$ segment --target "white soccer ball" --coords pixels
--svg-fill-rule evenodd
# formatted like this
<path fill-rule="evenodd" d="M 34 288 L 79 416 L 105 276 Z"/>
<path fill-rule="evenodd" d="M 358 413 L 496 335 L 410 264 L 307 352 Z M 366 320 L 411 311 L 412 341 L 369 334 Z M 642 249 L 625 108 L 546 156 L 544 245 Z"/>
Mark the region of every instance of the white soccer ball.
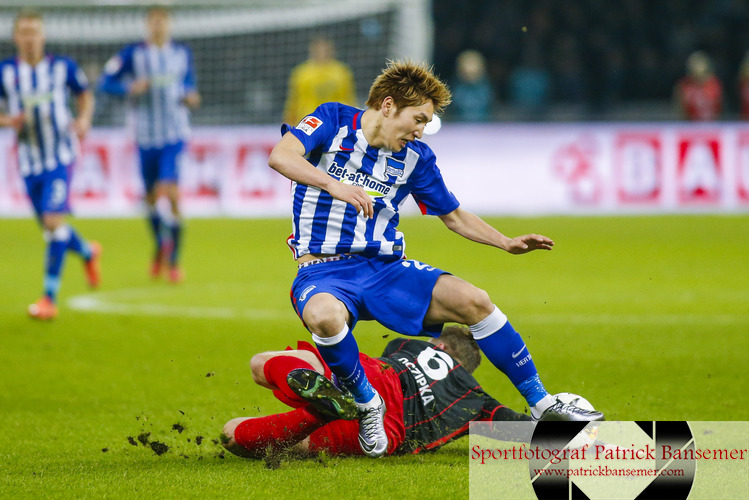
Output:
<path fill-rule="evenodd" d="M 564 403 L 573 405 L 585 410 L 590 411 L 595 411 L 595 409 L 589 401 L 583 397 L 577 394 L 566 392 L 562 393 L 554 394 L 554 397 L 559 399 Z"/>

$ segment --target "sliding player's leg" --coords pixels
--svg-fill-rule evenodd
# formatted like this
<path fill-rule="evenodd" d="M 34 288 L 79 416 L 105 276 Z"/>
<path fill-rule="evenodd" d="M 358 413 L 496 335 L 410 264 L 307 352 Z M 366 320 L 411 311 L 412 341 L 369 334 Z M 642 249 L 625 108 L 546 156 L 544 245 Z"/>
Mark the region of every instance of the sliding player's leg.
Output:
<path fill-rule="evenodd" d="M 300 342 L 297 350 L 272 351 L 260 353 L 253 356 L 250 363 L 253 379 L 258 385 L 272 390 L 275 397 L 285 404 L 294 408 L 305 406 L 310 403 L 290 388 L 287 379 L 290 372 L 297 369 L 307 369 L 316 371 L 329 377 L 330 372 L 309 344 L 305 342 Z"/>
<path fill-rule="evenodd" d="M 326 425 L 328 421 L 309 407 L 305 407 L 284 413 L 255 418 L 249 417 L 242 417 L 233 419 L 226 423 L 223 429 L 222 443 L 226 449 L 236 455 L 251 458 L 261 458 L 269 451 L 278 451 L 291 449 L 315 431 Z"/>
<path fill-rule="evenodd" d="M 223 444 L 227 450 L 237 455 L 249 458 L 261 458 L 269 450 L 290 449 L 331 420 L 315 410 L 306 399 L 300 396 L 290 388 L 288 381 L 289 373 L 294 371 L 305 370 L 325 376 L 331 376 L 330 372 L 314 348 L 306 342 L 299 342 L 296 350 L 272 351 L 260 353 L 253 356 L 250 362 L 253 379 L 258 385 L 270 389 L 279 400 L 297 409 L 291 412 L 257 418 L 243 417 L 233 419 L 226 423 L 223 430 Z"/>
<path fill-rule="evenodd" d="M 365 354 L 360 354 L 360 362 L 369 380 L 383 399 L 387 408 L 384 418 L 383 425 L 387 438 L 388 446 L 385 453 L 390 454 L 395 453 L 405 440 L 405 429 L 403 409 L 403 391 L 398 374 L 391 366 L 376 358 L 371 357 Z M 360 455 L 364 453 L 358 439 L 359 425 L 356 421 L 339 419 L 331 422 L 312 433 L 307 440 L 303 441 L 300 446 L 313 455 L 323 451 L 330 455 Z"/>
<path fill-rule="evenodd" d="M 311 333 L 318 350 L 325 362 L 336 376 L 338 382 L 352 394 L 359 408 L 359 442 L 364 453 L 372 457 L 382 456 L 387 451 L 388 443 L 383 423 L 385 412 L 385 403 L 370 383 L 360 363 L 358 345 L 348 325 L 350 311 L 343 302 L 330 293 L 317 293 L 309 297 L 305 297 L 304 304 L 295 303 L 305 324 Z"/>
<path fill-rule="evenodd" d="M 327 377 L 331 377 L 331 372 L 318 356 L 316 350 L 307 343 L 300 342 L 297 350 L 277 351 L 258 354 L 252 359 L 253 377 L 256 382 L 270 389 L 277 389 L 272 382 L 276 377 L 275 370 L 284 373 L 280 366 L 268 368 L 268 361 L 281 360 L 291 366 L 296 359 L 300 363 L 307 363 L 315 369 L 305 368 L 292 369 L 288 378 L 290 385 L 294 385 L 294 377 L 302 373 L 313 374 L 316 381 L 324 381 L 326 385 L 313 387 L 305 399 L 313 402 L 304 408 L 305 412 L 292 412 L 253 419 L 247 417 L 234 419 L 224 426 L 224 446 L 234 454 L 251 458 L 262 458 L 268 450 L 292 449 L 303 454 L 316 454 L 323 451 L 331 455 L 360 455 L 364 453 L 359 441 L 360 424 L 354 420 L 342 420 L 340 414 L 328 413 L 327 415 L 313 407 L 319 392 L 341 393 Z M 384 424 L 388 445 L 386 453 L 393 454 L 405 440 L 405 432 L 403 410 L 403 394 L 398 374 L 390 366 L 375 358 L 362 354 L 359 360 L 369 379 L 384 399 L 388 409 L 384 419 Z M 345 404 L 354 407 L 353 401 L 349 400 Z"/>

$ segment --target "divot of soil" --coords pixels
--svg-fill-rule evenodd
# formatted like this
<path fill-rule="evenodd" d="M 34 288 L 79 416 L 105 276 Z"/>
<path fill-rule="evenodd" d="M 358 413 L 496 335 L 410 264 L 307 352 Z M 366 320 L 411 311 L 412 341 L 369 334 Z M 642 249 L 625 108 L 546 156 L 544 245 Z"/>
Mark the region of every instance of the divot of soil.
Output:
<path fill-rule="evenodd" d="M 166 444 L 156 441 L 154 441 L 150 443 L 150 445 L 151 449 L 159 456 L 165 453 L 169 450 L 169 448 Z"/>
<path fill-rule="evenodd" d="M 144 446 L 147 446 L 149 443 L 149 437 L 151 433 L 150 432 L 146 433 L 145 432 L 140 434 L 137 437 L 138 441 Z"/>

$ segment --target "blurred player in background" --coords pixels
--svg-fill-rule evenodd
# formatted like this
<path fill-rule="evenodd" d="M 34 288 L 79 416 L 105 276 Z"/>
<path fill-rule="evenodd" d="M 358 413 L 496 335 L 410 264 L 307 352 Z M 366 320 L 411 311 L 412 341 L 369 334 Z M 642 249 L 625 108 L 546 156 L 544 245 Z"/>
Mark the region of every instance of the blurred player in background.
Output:
<path fill-rule="evenodd" d="M 85 241 L 64 219 L 69 210 L 70 170 L 74 163 L 79 148 L 78 140 L 83 138 L 90 129 L 94 106 L 94 98 L 84 74 L 75 62 L 68 58 L 45 53 L 45 34 L 42 16 L 37 11 L 25 10 L 17 15 L 13 28 L 13 40 L 17 49 L 17 56 L 0 62 L 0 98 L 4 101 L 7 114 L 0 114 L 0 126 L 11 127 L 17 134 L 17 161 L 37 218 L 43 229 L 47 247 L 46 252 L 43 297 L 27 308 L 31 317 L 42 320 L 52 320 L 59 314 L 56 304 L 66 252 L 71 251 L 80 255 L 84 259 L 87 281 L 92 288 L 98 286 L 100 281 L 99 262 L 101 248 L 98 243 Z M 75 96 L 76 117 L 72 117 L 68 100 L 71 93 Z"/>
<path fill-rule="evenodd" d="M 713 71 L 711 62 L 707 54 L 701 50 L 691 54 L 686 62 L 687 74 L 677 84 L 675 91 L 675 98 L 683 118 L 692 121 L 712 121 L 718 119 L 722 110 L 723 89 L 720 81 Z"/>
<path fill-rule="evenodd" d="M 460 53 L 456 60 L 456 78 L 452 85 L 454 110 L 451 115 L 456 121 L 473 122 L 485 122 L 492 119 L 495 99 L 493 90 L 486 71 L 486 62 L 484 56 L 476 50 L 467 50 Z"/>
<path fill-rule="evenodd" d="M 360 443 L 366 455 L 374 457 L 384 454 L 389 444 L 383 426 L 385 406 L 375 387 L 371 385 L 359 361 L 357 342 L 351 332 L 357 321 L 373 319 L 401 334 L 438 336 L 444 323 L 451 322 L 467 325 L 488 359 L 508 376 L 528 402 L 533 418 L 584 420 L 603 419 L 602 413 L 585 411 L 557 400 L 545 390 L 523 340 L 484 291 L 446 272 L 414 260 L 405 260 L 405 240 L 397 229 L 400 206 L 410 194 L 415 198 L 424 213 L 438 216 L 449 229 L 470 240 L 500 248 L 515 255 L 553 247 L 553 240 L 533 233 L 509 239 L 475 215 L 461 208 L 457 198 L 447 189 L 430 148 L 419 140 L 427 123 L 450 103 L 450 91 L 428 68 L 408 62 L 391 62 L 370 88 L 366 111 L 334 102 L 321 105 L 294 128 L 282 126 L 283 137 L 270 154 L 269 166 L 293 181 L 293 232 L 288 241 L 297 260 L 298 270 L 291 292 L 292 305 L 312 335 L 321 355 L 341 384 L 352 393 L 360 409 Z"/>
<path fill-rule="evenodd" d="M 328 102 L 339 102 L 350 105 L 356 105 L 355 86 L 351 70 L 343 63 L 335 59 L 335 50 L 333 41 L 325 37 L 315 37 L 309 43 L 309 59 L 294 68 L 289 80 L 287 98 L 284 111 L 284 122 L 291 124 L 296 124 L 319 105 Z"/>
<path fill-rule="evenodd" d="M 741 118 L 744 120 L 749 120 L 749 51 L 747 51 L 741 64 L 739 72 L 739 93 L 741 113 Z"/>
<path fill-rule="evenodd" d="M 183 227 L 179 203 L 178 174 L 189 133 L 189 110 L 198 108 L 201 101 L 197 88 L 191 48 L 171 40 L 171 19 L 169 11 L 161 6 L 149 9 L 146 17 L 147 37 L 145 41 L 129 45 L 107 62 L 98 88 L 112 95 L 126 96 L 131 100 L 135 116 L 136 138 L 139 150 L 141 168 L 146 194 L 148 218 L 155 242 L 155 249 L 151 270 L 152 277 L 158 278 L 168 261 L 168 276 L 171 282 L 180 282 L 184 276 L 179 264 Z M 161 214 L 156 202 L 162 194 L 168 197 L 171 213 Z"/>
<path fill-rule="evenodd" d="M 479 349 L 466 327 L 447 326 L 438 339 L 422 340 L 400 338 L 390 342 L 380 358 L 359 354 L 360 360 L 372 384 L 377 387 L 387 406 L 385 425 L 389 443 L 387 454 L 433 451 L 449 441 L 467 434 L 471 421 L 503 421 L 531 420 L 528 416 L 514 412 L 488 395 L 471 375 L 482 360 Z M 323 451 L 331 455 L 363 455 L 358 442 L 358 426 L 356 422 L 356 407 L 350 395 L 343 393 L 331 380 L 332 374 L 316 349 L 306 342 L 299 342 L 298 349 L 257 354 L 250 362 L 255 383 L 272 390 L 278 399 L 297 410 L 286 413 L 256 418 L 242 417 L 231 420 L 224 427 L 225 447 L 234 454 L 251 458 L 262 458 L 268 450 L 283 450 L 293 448 L 304 454 L 316 454 Z"/>

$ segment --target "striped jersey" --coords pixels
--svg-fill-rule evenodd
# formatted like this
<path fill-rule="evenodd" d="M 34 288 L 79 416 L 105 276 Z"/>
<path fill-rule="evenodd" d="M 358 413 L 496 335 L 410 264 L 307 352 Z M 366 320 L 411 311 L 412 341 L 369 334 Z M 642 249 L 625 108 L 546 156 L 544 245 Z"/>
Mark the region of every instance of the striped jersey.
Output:
<path fill-rule="evenodd" d="M 337 254 L 359 252 L 366 256 L 384 256 L 403 257 L 405 250 L 404 235 L 397 230 L 400 208 L 409 195 L 413 196 L 425 214 L 444 215 L 456 209 L 460 203 L 446 187 L 432 151 L 427 145 L 419 141 L 411 141 L 399 152 L 369 146 L 361 129 L 362 110 L 339 103 L 327 103 L 320 106 L 295 127 L 283 126 L 282 133 L 289 131 L 304 144 L 307 161 L 340 182 L 361 187 L 373 198 L 374 217 L 366 219 L 350 204 L 333 198 L 329 193 L 318 188 L 293 182 L 293 232 L 288 241 L 297 258 L 308 253 Z"/>
<path fill-rule="evenodd" d="M 73 117 L 70 110 L 70 94 L 78 95 L 88 89 L 88 82 L 83 72 L 72 59 L 53 55 L 46 55 L 35 67 L 17 58 L 11 58 L 0 62 L 0 98 L 4 100 L 8 115 L 24 114 L 24 126 L 17 135 L 19 170 L 24 178 L 71 165 L 75 159 L 78 146 L 77 138 L 72 128 Z"/>
<path fill-rule="evenodd" d="M 388 343 L 382 357 L 378 358 L 392 367 L 398 373 L 403 393 L 403 405 L 405 433 L 405 441 L 397 451 L 404 453 L 418 453 L 422 451 L 435 450 L 450 440 L 463 436 L 468 432 L 471 421 L 511 421 L 530 420 L 528 416 L 513 411 L 500 403 L 483 390 L 479 383 L 449 354 L 432 344 L 421 340 L 400 338 Z"/>
<path fill-rule="evenodd" d="M 150 85 L 145 93 L 132 100 L 132 110 L 134 115 L 136 142 L 142 148 L 160 148 L 186 140 L 190 132 L 189 121 L 189 111 L 182 101 L 186 94 L 196 90 L 196 80 L 191 49 L 184 44 L 173 42 L 166 43 L 161 47 L 145 42 L 128 45 L 106 63 L 102 77 L 99 83 L 99 89 L 110 94 L 124 96 L 128 94 L 129 84 L 137 80 L 147 79 Z"/>

